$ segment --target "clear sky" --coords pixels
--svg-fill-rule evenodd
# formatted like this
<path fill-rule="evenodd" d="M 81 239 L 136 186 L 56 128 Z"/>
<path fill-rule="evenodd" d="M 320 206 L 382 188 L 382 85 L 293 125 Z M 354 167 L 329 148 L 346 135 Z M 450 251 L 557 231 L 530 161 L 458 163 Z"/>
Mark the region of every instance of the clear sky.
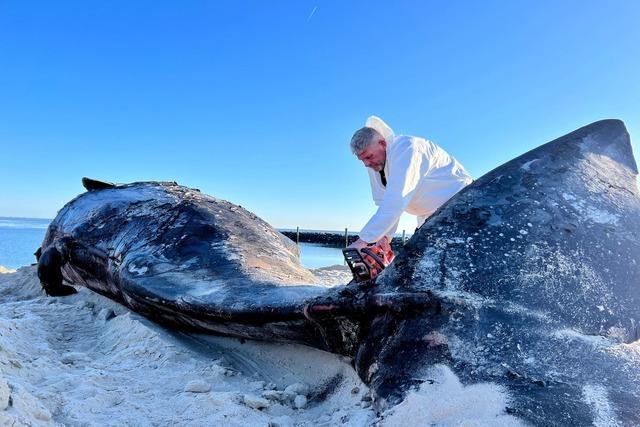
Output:
<path fill-rule="evenodd" d="M 50 217 L 81 190 L 82 175 L 110 181 L 170 180 L 245 206 L 278 227 L 358 230 L 375 210 L 364 167 L 349 153 L 348 140 L 370 114 L 379 115 L 399 133 L 423 136 L 443 146 L 476 177 L 530 149 L 600 118 L 623 118 L 633 138 L 640 138 L 640 1 L 406 1 L 402 2 L 350 1 L 48 1 L 0 0 L 0 216 Z M 400 228 L 413 229 L 414 217 L 406 217 Z"/>

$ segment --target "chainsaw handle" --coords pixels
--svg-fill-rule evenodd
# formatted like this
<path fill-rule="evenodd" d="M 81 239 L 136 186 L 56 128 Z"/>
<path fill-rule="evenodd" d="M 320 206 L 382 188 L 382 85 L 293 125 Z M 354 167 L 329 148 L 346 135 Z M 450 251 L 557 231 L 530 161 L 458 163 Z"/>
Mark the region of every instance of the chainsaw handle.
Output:
<path fill-rule="evenodd" d="M 387 268 L 383 260 L 375 253 L 369 248 L 362 248 L 360 251 L 365 254 L 371 257 L 379 266 L 379 268 L 383 269 Z"/>

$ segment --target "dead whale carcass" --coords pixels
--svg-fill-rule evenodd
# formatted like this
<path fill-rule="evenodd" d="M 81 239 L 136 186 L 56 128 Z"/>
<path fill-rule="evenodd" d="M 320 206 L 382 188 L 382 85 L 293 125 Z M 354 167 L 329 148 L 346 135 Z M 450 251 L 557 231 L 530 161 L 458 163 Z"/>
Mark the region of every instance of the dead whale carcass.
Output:
<path fill-rule="evenodd" d="M 621 121 L 600 121 L 542 146 L 490 172 L 454 197 L 426 222 L 372 288 L 340 287 L 331 290 L 309 285 L 313 279 L 301 268 L 284 240 L 265 223 L 240 208 L 174 184 L 142 183 L 119 186 L 86 185 L 92 190 L 69 203 L 54 220 L 43 243 L 39 269 L 45 287 L 51 294 L 63 290 L 62 279 L 89 287 L 121 301 L 145 315 L 164 322 L 245 337 L 299 342 L 351 356 L 362 379 L 372 386 L 380 404 L 398 402 L 409 388 L 429 379 L 432 367 L 447 365 L 464 383 L 491 382 L 505 386 L 511 398 L 507 411 L 537 425 L 589 424 L 603 421 L 625 425 L 640 424 L 638 367 L 639 277 L 640 200 L 635 179 L 637 172 L 627 133 Z"/>

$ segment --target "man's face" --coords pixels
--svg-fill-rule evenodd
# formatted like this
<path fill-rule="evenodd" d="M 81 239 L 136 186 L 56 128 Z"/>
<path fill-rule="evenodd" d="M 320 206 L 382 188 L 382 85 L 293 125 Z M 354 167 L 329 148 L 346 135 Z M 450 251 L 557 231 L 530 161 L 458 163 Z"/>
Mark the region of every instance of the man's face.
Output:
<path fill-rule="evenodd" d="M 382 171 L 385 165 L 386 159 L 386 140 L 379 140 L 379 141 L 371 143 L 357 156 L 359 160 L 361 160 L 365 166 L 374 170 L 378 172 Z"/>

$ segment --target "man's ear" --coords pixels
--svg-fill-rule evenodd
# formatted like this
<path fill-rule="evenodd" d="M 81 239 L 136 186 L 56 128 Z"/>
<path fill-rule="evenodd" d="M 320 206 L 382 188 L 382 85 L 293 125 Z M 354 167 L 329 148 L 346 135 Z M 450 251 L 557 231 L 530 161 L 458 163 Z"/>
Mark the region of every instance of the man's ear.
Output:
<path fill-rule="evenodd" d="M 387 144 L 386 140 L 383 139 L 379 141 L 379 143 L 382 147 L 386 149 L 387 148 Z"/>

